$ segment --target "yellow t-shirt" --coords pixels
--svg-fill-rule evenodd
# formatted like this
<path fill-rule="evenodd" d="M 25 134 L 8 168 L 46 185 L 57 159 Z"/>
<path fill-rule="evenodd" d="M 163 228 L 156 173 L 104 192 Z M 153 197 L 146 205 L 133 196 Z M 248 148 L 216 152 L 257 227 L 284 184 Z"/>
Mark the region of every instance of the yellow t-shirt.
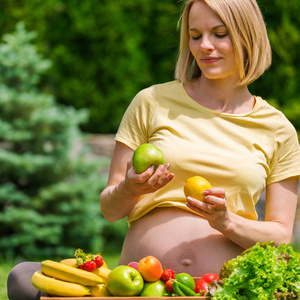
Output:
<path fill-rule="evenodd" d="M 139 92 L 133 100 L 125 113 L 116 136 L 115 140 L 123 143 L 133 149 L 146 142 L 154 144 L 162 150 L 166 159 L 171 165 L 171 171 L 175 176 L 171 182 L 161 189 L 154 193 L 143 195 L 128 216 L 129 224 L 143 216 L 156 207 L 167 207 L 174 206 L 187 210 L 183 187 L 187 178 L 197 175 L 204 177 L 215 187 L 225 188 L 228 210 L 246 218 L 256 220 L 257 216 L 255 205 L 267 184 L 282 180 L 294 176 L 300 176 L 300 148 L 295 129 L 283 114 L 258 96 L 252 112 L 241 114 L 231 114 L 215 111 L 202 106 L 189 97 L 180 81 L 173 81 L 167 83 L 155 85 Z"/>

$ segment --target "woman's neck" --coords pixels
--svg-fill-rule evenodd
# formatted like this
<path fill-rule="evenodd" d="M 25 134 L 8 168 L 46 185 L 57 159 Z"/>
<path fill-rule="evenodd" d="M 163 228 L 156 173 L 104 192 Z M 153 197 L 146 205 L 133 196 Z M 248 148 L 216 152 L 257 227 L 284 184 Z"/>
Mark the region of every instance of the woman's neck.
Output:
<path fill-rule="evenodd" d="M 186 90 L 190 97 L 200 104 L 208 108 L 218 111 L 222 112 L 235 114 L 248 112 L 252 110 L 255 103 L 254 98 L 249 91 L 247 86 L 238 86 L 235 81 L 229 79 L 219 80 L 212 80 L 202 76 L 194 81 L 189 85 L 184 87 Z"/>

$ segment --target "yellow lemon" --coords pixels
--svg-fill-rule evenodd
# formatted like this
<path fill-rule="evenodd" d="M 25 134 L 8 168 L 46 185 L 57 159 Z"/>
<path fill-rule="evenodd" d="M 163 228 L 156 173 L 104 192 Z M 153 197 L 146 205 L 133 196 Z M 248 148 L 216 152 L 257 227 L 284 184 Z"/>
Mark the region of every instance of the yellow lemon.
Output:
<path fill-rule="evenodd" d="M 184 193 L 186 197 L 191 197 L 201 201 L 204 201 L 204 197 L 203 192 L 204 191 L 207 189 L 213 188 L 212 187 L 212 185 L 204 178 L 200 176 L 193 176 L 195 177 L 191 177 L 186 180 L 186 184 L 184 186 Z"/>
<path fill-rule="evenodd" d="M 165 158 L 163 152 L 158 148 L 154 145 L 149 143 L 146 143 L 141 145 L 134 151 L 133 160 L 133 166 L 136 173 L 140 174 L 147 170 L 151 165 L 155 165 L 155 170 L 160 165 L 164 165 L 165 163 Z"/>

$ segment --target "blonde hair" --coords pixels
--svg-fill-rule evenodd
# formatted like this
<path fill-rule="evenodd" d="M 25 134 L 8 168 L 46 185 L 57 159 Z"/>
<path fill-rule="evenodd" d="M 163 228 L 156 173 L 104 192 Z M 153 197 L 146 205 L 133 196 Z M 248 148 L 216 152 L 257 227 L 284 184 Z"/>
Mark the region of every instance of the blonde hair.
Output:
<path fill-rule="evenodd" d="M 185 4 L 180 20 L 181 26 L 179 54 L 175 72 L 175 78 L 187 84 L 201 75 L 201 71 L 190 51 L 189 46 L 189 15 L 192 5 L 197 1 L 202 1 L 208 5 L 220 18 L 228 30 L 237 56 L 240 79 L 239 85 L 247 85 L 254 81 L 263 74 L 266 69 L 271 65 L 271 49 L 264 20 L 256 0 L 188 0 Z"/>

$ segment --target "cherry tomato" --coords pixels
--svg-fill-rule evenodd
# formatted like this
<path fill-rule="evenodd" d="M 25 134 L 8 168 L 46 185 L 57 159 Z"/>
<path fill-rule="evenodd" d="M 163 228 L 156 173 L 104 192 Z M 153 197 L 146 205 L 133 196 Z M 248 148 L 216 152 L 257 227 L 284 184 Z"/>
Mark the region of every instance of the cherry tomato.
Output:
<path fill-rule="evenodd" d="M 91 260 L 91 261 L 86 262 L 84 265 L 84 270 L 91 272 L 95 270 L 96 268 L 96 262 Z"/>
<path fill-rule="evenodd" d="M 103 258 L 102 256 L 98 255 L 98 257 L 97 255 L 95 259 L 96 267 L 96 268 L 100 268 L 103 264 L 104 263 Z"/>
<path fill-rule="evenodd" d="M 169 293 L 173 293 L 173 283 L 171 279 L 168 279 L 165 283 L 165 288 Z"/>
<path fill-rule="evenodd" d="M 169 278 L 175 279 L 175 274 L 174 270 L 170 269 L 164 269 L 162 274 L 161 276 L 161 280 L 165 282 L 169 279 L 171 279 Z"/>

